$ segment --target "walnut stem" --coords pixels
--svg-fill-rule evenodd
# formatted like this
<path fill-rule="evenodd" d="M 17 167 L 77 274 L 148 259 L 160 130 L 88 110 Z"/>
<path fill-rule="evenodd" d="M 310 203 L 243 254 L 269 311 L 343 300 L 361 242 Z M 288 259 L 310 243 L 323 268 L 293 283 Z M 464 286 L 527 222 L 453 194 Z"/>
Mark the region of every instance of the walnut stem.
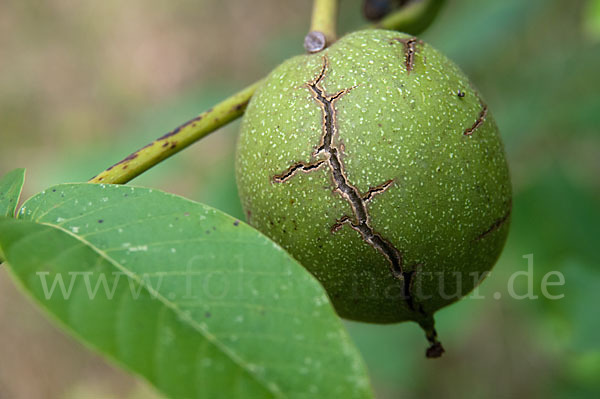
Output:
<path fill-rule="evenodd" d="M 337 30 L 338 0 L 314 0 L 312 13 L 311 26 L 308 34 L 305 39 L 305 48 L 308 52 L 312 53 L 320 51 L 332 44 L 337 38 Z"/>

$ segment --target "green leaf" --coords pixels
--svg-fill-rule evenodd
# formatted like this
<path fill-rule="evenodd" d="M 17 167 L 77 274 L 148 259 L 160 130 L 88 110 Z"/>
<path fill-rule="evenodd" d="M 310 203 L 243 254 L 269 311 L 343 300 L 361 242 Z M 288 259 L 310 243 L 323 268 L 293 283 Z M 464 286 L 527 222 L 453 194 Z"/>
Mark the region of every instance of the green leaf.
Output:
<path fill-rule="evenodd" d="M 317 281 L 277 245 L 251 227 L 207 206 L 155 190 L 122 186 L 79 184 L 58 185 L 28 200 L 19 213 L 21 220 L 0 218 L 0 246 L 4 250 L 13 275 L 30 295 L 69 330 L 92 348 L 126 368 L 142 376 L 170 398 L 371 398 L 372 394 L 363 362 Z"/>
<path fill-rule="evenodd" d="M 25 169 L 20 168 L 11 171 L 0 178 L 0 216 L 7 216 L 14 217 L 15 212 L 24 182 L 25 174 Z"/>

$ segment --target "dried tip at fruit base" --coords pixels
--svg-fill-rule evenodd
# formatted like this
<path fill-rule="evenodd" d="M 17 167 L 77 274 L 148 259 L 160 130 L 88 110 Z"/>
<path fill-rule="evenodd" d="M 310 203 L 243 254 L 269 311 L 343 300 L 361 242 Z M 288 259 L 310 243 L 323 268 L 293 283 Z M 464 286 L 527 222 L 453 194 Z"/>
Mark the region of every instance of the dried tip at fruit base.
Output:
<path fill-rule="evenodd" d="M 445 351 L 441 343 L 437 338 L 437 332 L 434 325 L 434 320 L 433 316 L 429 316 L 428 318 L 420 322 L 419 323 L 420 327 L 424 330 L 426 337 L 430 344 L 430 345 L 426 351 L 426 358 L 440 358 Z"/>
<path fill-rule="evenodd" d="M 426 357 L 429 358 L 438 358 L 442 356 L 442 355 L 445 351 L 440 342 L 435 342 L 427 349 L 426 353 Z"/>

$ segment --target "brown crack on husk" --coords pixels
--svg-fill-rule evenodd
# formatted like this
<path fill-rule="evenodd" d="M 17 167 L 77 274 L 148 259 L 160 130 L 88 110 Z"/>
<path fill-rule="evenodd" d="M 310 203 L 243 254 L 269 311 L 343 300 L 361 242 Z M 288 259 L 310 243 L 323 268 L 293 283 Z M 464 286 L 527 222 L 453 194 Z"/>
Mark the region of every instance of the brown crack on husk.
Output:
<path fill-rule="evenodd" d="M 280 174 L 272 176 L 273 181 L 277 183 L 282 183 L 288 180 L 293 177 L 296 173 L 300 172 L 305 173 L 309 173 L 313 171 L 318 169 L 325 164 L 325 160 L 320 160 L 312 163 L 298 162 L 293 165 L 287 170 Z"/>
<path fill-rule="evenodd" d="M 482 108 L 478 116 L 478 117 L 471 127 L 467 128 L 463 133 L 465 136 L 469 136 L 473 134 L 476 129 L 477 129 L 484 123 L 488 113 L 488 108 L 486 104 L 482 101 L 480 99 L 480 103 Z"/>
<path fill-rule="evenodd" d="M 423 43 L 416 37 L 410 37 L 408 38 L 394 38 L 392 43 L 395 42 L 403 43 L 404 47 L 405 67 L 408 75 L 414 68 L 415 57 L 417 50 L 417 46 Z"/>
<path fill-rule="evenodd" d="M 498 230 L 509 220 L 512 210 L 512 203 L 511 203 L 508 210 L 504 215 L 493 222 L 485 231 L 478 235 L 475 239 L 475 241 L 478 241 L 486 237 L 494 232 Z"/>
<path fill-rule="evenodd" d="M 391 179 L 378 186 L 370 188 L 364 195 L 363 197 L 363 201 L 368 202 L 372 200 L 375 195 L 380 194 L 384 192 L 393 184 L 393 180 Z"/>
<path fill-rule="evenodd" d="M 388 240 L 372 228 L 367 203 L 376 195 L 384 193 L 393 184 L 393 180 L 389 180 L 373 188 L 362 194 L 356 186 L 350 183 L 341 157 L 343 150 L 338 138 L 336 102 L 354 88 L 343 89 L 331 95 L 327 94 L 321 84 L 328 70 L 328 59 L 324 55 L 322 69 L 317 77 L 305 85 L 321 109 L 322 113 L 322 132 L 319 144 L 313 153 L 311 162 L 297 162 L 282 173 L 273 176 L 272 181 L 279 183 L 286 182 L 299 172 L 309 173 L 325 165 L 329 168 L 335 191 L 351 206 L 352 216 L 344 215 L 330 229 L 332 234 L 338 231 L 346 225 L 359 233 L 363 241 L 369 245 L 386 258 L 389 264 L 392 275 L 397 279 L 402 281 L 403 296 L 408 308 L 414 313 L 414 318 L 424 330 L 431 345 L 427 352 L 427 357 L 436 357 L 443 353 L 443 349 L 437 338 L 432 315 L 428 314 L 420 303 L 416 301 L 412 294 L 412 287 L 417 270 L 407 271 L 404 266 L 403 254 Z M 406 64 L 409 73 L 412 69 L 417 38 L 406 39 Z"/>

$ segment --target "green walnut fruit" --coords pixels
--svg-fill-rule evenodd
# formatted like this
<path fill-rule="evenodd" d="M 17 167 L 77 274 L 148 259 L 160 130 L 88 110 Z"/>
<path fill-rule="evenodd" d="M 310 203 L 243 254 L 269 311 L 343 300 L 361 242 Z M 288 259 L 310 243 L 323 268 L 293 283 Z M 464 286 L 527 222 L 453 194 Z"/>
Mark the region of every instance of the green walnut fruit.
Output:
<path fill-rule="evenodd" d="M 294 57 L 275 69 L 251 99 L 244 118 L 236 154 L 237 184 L 248 222 L 285 248 L 323 284 L 340 317 L 374 323 L 390 323 L 412 320 L 422 325 L 436 345 L 432 314 L 471 291 L 496 262 L 507 236 L 511 207 L 511 185 L 503 148 L 496 125 L 486 104 L 459 68 L 438 51 L 414 37 L 392 31 L 370 30 L 351 33 L 320 53 Z M 441 349 L 430 347 L 432 356 Z"/>

